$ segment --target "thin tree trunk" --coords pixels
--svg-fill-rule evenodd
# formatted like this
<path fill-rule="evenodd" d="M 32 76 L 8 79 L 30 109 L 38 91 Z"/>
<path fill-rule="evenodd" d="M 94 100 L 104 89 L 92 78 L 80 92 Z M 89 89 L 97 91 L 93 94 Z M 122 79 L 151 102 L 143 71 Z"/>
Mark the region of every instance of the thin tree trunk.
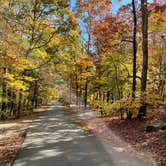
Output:
<path fill-rule="evenodd" d="M 78 83 L 78 77 L 76 72 L 76 105 L 80 104 L 79 103 L 78 99 L 79 101 L 79 90 L 78 92 L 79 88 Z"/>
<path fill-rule="evenodd" d="M 72 98 L 71 100 L 72 96 L 72 78 L 70 76 L 70 90 L 69 88 L 70 92 L 69 91 L 70 95 L 70 105 L 72 102 Z"/>
<path fill-rule="evenodd" d="M 135 0 L 132 0 L 133 17 L 133 23 L 134 21 L 133 30 L 133 76 L 132 91 L 132 98 L 133 102 L 135 100 L 136 84 L 136 72 L 137 74 L 136 67 L 136 62 L 137 56 L 136 58 L 137 54 L 137 41 L 136 36 L 137 38 L 136 34 L 137 36 L 137 17 L 136 13 Z M 131 119 L 132 117 L 132 113 L 130 110 L 127 114 L 127 119 Z"/>
<path fill-rule="evenodd" d="M 35 90 L 35 108 L 39 107 L 38 106 L 38 81 L 36 79 Z"/>
<path fill-rule="evenodd" d="M 148 15 L 147 4 L 147 0 L 141 0 L 141 4 L 142 18 L 142 41 L 143 58 L 142 74 L 141 79 L 141 106 L 139 110 L 138 117 L 139 118 L 143 118 L 141 117 L 146 116 L 146 111 L 147 107 L 145 99 L 144 100 L 146 90 L 147 82 L 147 78 L 148 62 Z"/>
<path fill-rule="evenodd" d="M 88 88 L 88 84 L 87 79 L 85 85 L 84 99 L 84 108 L 87 109 L 87 102 Z"/>
<path fill-rule="evenodd" d="M 110 91 L 107 91 L 107 100 L 106 98 L 107 102 L 108 104 L 110 100 Z"/>
<path fill-rule="evenodd" d="M 4 111 L 5 113 L 7 106 L 7 102 L 6 104 L 7 100 L 6 102 L 7 98 L 7 88 L 6 81 L 3 77 L 2 82 L 2 100 L 1 109 L 2 113 L 0 119 L 3 120 L 5 119 Z M 3 69 L 3 73 L 5 76 L 7 72 L 7 68 L 5 66 Z"/>
<path fill-rule="evenodd" d="M 136 62 L 137 48 L 137 38 L 136 40 L 137 34 L 137 20 L 136 11 L 135 4 L 135 0 L 132 0 L 133 15 L 134 26 L 133 27 L 133 77 L 132 92 L 132 96 L 135 100 L 136 83 L 136 71 L 137 73 L 136 68 Z"/>
<path fill-rule="evenodd" d="M 18 107 L 17 112 L 17 118 L 19 118 L 21 113 L 22 105 L 22 101 L 23 95 L 22 94 L 22 90 L 20 90 L 19 95 Z"/>
<path fill-rule="evenodd" d="M 33 94 L 32 100 L 32 104 L 33 108 L 37 108 L 38 102 L 38 81 L 37 79 L 34 83 Z"/>
<path fill-rule="evenodd" d="M 14 115 L 15 111 L 14 113 L 15 106 L 15 102 L 14 102 L 16 99 L 16 95 L 13 89 L 11 92 L 11 96 L 10 109 L 10 115 Z"/>

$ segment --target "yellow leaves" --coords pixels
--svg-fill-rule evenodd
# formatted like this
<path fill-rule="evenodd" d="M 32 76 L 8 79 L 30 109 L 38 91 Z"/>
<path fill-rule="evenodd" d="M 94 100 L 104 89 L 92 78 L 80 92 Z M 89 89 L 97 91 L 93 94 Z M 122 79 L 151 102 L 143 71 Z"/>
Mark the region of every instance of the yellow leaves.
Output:
<path fill-rule="evenodd" d="M 33 64 L 31 60 L 26 58 L 22 58 L 20 56 L 18 60 L 19 64 L 21 64 L 25 66 L 31 66 Z"/>
<path fill-rule="evenodd" d="M 73 13 L 70 9 L 69 11 L 69 8 L 65 8 L 65 11 L 68 16 L 68 18 L 71 22 L 73 25 L 78 25 L 78 22 L 75 16 L 74 11 Z"/>
<path fill-rule="evenodd" d="M 13 67 L 17 68 L 17 70 L 23 70 L 27 68 L 28 67 L 33 67 L 34 65 L 33 61 L 32 61 L 29 59 L 21 57 L 19 57 L 15 60 L 15 64 L 14 62 Z"/>
<path fill-rule="evenodd" d="M 159 30 L 166 29 L 166 20 L 165 13 L 160 11 L 156 12 L 157 11 L 155 11 L 151 12 L 151 13 L 149 21 L 150 19 L 149 24 L 149 26 L 150 30 L 154 31 L 155 30 Z"/>
<path fill-rule="evenodd" d="M 85 73 L 81 73 L 80 78 L 82 80 L 86 80 L 88 77 L 89 76 L 91 75 L 87 72 L 83 72 Z"/>
<path fill-rule="evenodd" d="M 35 78 L 27 76 L 25 76 L 18 78 L 13 74 L 7 73 L 2 77 L 7 81 L 7 85 L 10 87 L 15 89 L 16 90 L 27 90 L 28 87 L 27 87 L 25 82 L 32 82 L 36 79 Z"/>
<path fill-rule="evenodd" d="M 47 58 L 48 56 L 45 50 L 43 49 L 36 49 L 34 52 L 34 54 L 35 56 L 40 58 L 43 59 Z"/>
<path fill-rule="evenodd" d="M 112 46 L 117 45 L 121 43 L 121 40 L 119 39 L 113 39 L 115 40 L 111 40 L 109 41 Z"/>
<path fill-rule="evenodd" d="M 27 76 L 24 76 L 24 80 L 30 82 L 32 82 L 36 80 L 35 78 Z"/>
<path fill-rule="evenodd" d="M 6 73 L 4 76 L 5 79 L 9 81 L 14 81 L 14 75 L 9 73 Z"/>
<path fill-rule="evenodd" d="M 58 64 L 58 69 L 61 71 L 65 72 L 69 71 L 68 68 L 69 67 L 64 64 L 60 64 L 59 66 Z"/>
<path fill-rule="evenodd" d="M 13 82 L 9 83 L 9 86 L 15 89 L 16 90 L 23 90 L 23 91 L 27 90 L 28 87 L 25 85 L 23 81 L 19 80 L 14 80 Z"/>
<path fill-rule="evenodd" d="M 61 40 L 62 37 L 60 35 L 56 35 L 50 42 L 48 45 L 50 47 L 60 46 L 61 42 L 62 38 Z"/>

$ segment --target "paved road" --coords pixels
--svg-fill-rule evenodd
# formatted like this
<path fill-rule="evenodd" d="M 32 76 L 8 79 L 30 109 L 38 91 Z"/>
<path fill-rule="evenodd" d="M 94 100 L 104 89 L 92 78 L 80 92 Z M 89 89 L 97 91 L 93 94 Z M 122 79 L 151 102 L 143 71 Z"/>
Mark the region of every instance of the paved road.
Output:
<path fill-rule="evenodd" d="M 48 111 L 44 112 L 40 117 L 33 122 L 29 130 L 26 138 L 14 164 L 14 166 L 148 166 L 143 162 L 139 160 L 128 157 L 126 154 L 114 152 L 110 147 L 108 152 L 99 139 L 92 134 L 86 132 L 81 129 L 76 125 L 72 123 L 73 119 L 65 112 L 63 107 L 57 102 L 55 102 L 55 105 L 51 107 Z"/>

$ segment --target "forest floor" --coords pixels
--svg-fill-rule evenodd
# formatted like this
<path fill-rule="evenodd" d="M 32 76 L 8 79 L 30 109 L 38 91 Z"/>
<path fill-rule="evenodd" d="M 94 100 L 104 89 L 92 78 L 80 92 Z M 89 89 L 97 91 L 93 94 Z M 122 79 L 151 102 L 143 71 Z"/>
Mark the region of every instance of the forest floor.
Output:
<path fill-rule="evenodd" d="M 166 166 L 166 142 L 165 144 L 166 136 L 166 131 L 160 130 L 153 132 L 147 132 L 142 129 L 145 124 L 149 124 L 164 123 L 165 121 L 166 116 L 164 112 L 158 113 L 157 114 L 154 110 L 152 114 L 145 119 L 141 120 L 141 121 L 137 119 L 127 120 L 120 120 L 119 118 L 115 117 L 102 117 L 92 116 L 88 118 L 88 116 L 80 122 L 79 123 L 80 126 L 86 130 L 90 130 L 101 137 L 111 141 L 112 143 L 117 144 L 124 148 L 127 151 L 135 155 L 139 154 L 138 155 L 142 154 L 145 158 L 144 154 L 147 154 L 152 160 L 155 159 L 158 166 Z M 78 112 L 73 109 L 70 109 L 70 113 L 72 114 Z"/>
<path fill-rule="evenodd" d="M 122 150 L 126 150 L 134 155 L 136 154 L 135 150 L 140 152 L 140 151 L 149 156 L 153 157 L 158 162 L 160 166 L 166 166 L 166 142 L 165 144 L 166 136 L 166 131 L 159 130 L 154 132 L 146 132 L 141 129 L 144 124 L 159 123 L 163 123 L 166 117 L 165 113 L 156 113 L 155 111 L 147 118 L 141 121 L 134 119 L 129 121 L 125 120 L 121 120 L 116 118 L 110 117 L 104 117 L 100 118 L 96 116 L 96 112 L 90 111 L 90 112 L 94 113 L 89 116 L 88 111 L 86 116 L 80 121 L 78 121 L 78 125 L 79 125 L 86 130 L 92 131 L 93 133 L 98 135 L 103 138 L 109 140 L 113 143 L 119 146 L 123 147 Z M 27 116 L 23 116 L 23 117 L 17 120 L 9 120 L 4 122 L 0 122 L 0 166 L 10 166 L 10 164 L 15 158 L 16 154 L 22 143 L 25 137 L 27 129 L 33 120 L 42 112 L 46 110 L 50 106 L 45 106 L 43 107 L 34 111 L 34 113 Z M 76 111 L 70 108 L 68 109 L 71 114 L 76 114 Z M 84 111 L 77 112 L 78 116 L 82 116 L 80 113 Z"/>
<path fill-rule="evenodd" d="M 151 124 L 151 120 L 149 118 L 141 121 L 136 119 L 128 120 L 112 120 L 109 123 L 110 128 L 119 136 L 128 143 L 135 149 L 139 151 L 143 151 L 146 153 L 150 153 L 160 166 L 166 166 L 166 132 L 165 130 L 161 130 L 150 132 L 143 131 L 142 126 L 145 124 Z"/>
<path fill-rule="evenodd" d="M 40 108 L 35 110 L 34 111 L 34 112 L 28 115 L 25 115 L 23 116 L 19 119 L 13 119 L 5 121 L 0 122 L 0 166 L 10 166 L 14 159 L 26 135 L 26 132 L 29 126 L 33 120 L 34 119 L 38 116 L 37 115 L 46 110 L 47 110 L 48 106 L 44 106 Z"/>
<path fill-rule="evenodd" d="M 143 129 L 144 124 L 165 124 L 166 115 L 164 111 L 162 112 L 156 111 L 158 110 L 154 110 L 152 111 L 154 112 L 147 116 L 147 118 L 140 120 L 136 119 L 128 120 L 110 119 L 112 120 L 106 122 L 108 123 L 110 128 L 119 136 L 128 143 L 135 149 L 139 151 L 143 151 L 147 153 L 150 153 L 155 160 L 162 166 L 166 166 L 166 130 L 159 130 L 151 132 L 148 132 Z"/>

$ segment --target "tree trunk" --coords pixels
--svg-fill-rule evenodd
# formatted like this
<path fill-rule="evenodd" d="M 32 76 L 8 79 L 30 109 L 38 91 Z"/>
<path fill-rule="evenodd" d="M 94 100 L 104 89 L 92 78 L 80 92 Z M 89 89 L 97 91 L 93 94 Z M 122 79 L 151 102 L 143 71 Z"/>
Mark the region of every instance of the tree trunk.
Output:
<path fill-rule="evenodd" d="M 78 79 L 77 72 L 76 74 L 76 91 L 75 89 L 76 93 L 76 105 L 80 104 L 79 103 L 79 92 Z"/>
<path fill-rule="evenodd" d="M 72 79 L 70 75 L 70 85 L 69 89 L 70 87 L 69 92 L 70 90 L 69 94 L 70 92 L 70 105 L 72 102 Z"/>
<path fill-rule="evenodd" d="M 35 108 L 39 107 L 38 106 L 38 81 L 36 79 L 35 86 Z"/>
<path fill-rule="evenodd" d="M 142 43 L 143 59 L 142 73 L 141 80 L 141 106 L 138 113 L 138 118 L 143 118 L 141 117 L 146 116 L 146 106 L 147 108 L 146 101 L 144 99 L 146 90 L 147 82 L 147 78 L 148 62 L 148 17 L 147 4 L 147 0 L 141 0 L 141 4 L 142 20 Z"/>
<path fill-rule="evenodd" d="M 33 95 L 32 100 L 32 104 L 33 108 L 37 108 L 38 104 L 38 81 L 37 79 L 34 83 Z"/>
<path fill-rule="evenodd" d="M 2 100 L 1 109 L 2 113 L 0 119 L 3 120 L 5 119 L 4 111 L 5 113 L 7 106 L 7 102 L 6 104 L 7 100 L 6 102 L 7 96 L 7 87 L 5 78 L 3 78 L 2 81 Z M 3 74 L 5 75 L 7 73 L 7 69 L 5 66 L 3 69 Z"/>
<path fill-rule="evenodd" d="M 136 72 L 137 74 L 136 67 L 136 62 L 137 48 L 137 41 L 136 37 L 137 33 L 137 20 L 136 11 L 135 4 L 135 0 L 132 0 L 133 15 L 134 26 L 133 27 L 133 77 L 132 92 L 132 96 L 134 100 L 135 98 L 136 84 Z"/>
<path fill-rule="evenodd" d="M 11 96 L 10 109 L 10 115 L 14 115 L 15 112 L 14 112 L 16 104 L 15 105 L 16 95 L 13 89 L 11 92 Z"/>
<path fill-rule="evenodd" d="M 86 81 L 85 85 L 84 98 L 84 108 L 87 109 L 87 102 L 88 88 L 88 82 Z"/>
<path fill-rule="evenodd" d="M 106 100 L 108 104 L 110 100 L 110 91 L 107 91 L 107 95 L 106 93 L 107 98 Z"/>
<path fill-rule="evenodd" d="M 22 90 L 20 90 L 19 95 L 18 107 L 17 112 L 17 118 L 19 118 L 21 113 L 22 105 L 22 99 L 23 95 L 22 94 Z"/>
<path fill-rule="evenodd" d="M 134 21 L 133 30 L 133 76 L 132 91 L 132 98 L 133 102 L 135 100 L 136 84 L 136 72 L 137 74 L 136 67 L 136 62 L 137 56 L 136 58 L 137 54 L 137 41 L 136 37 L 137 33 L 137 18 L 135 4 L 135 0 L 132 0 L 133 17 L 133 23 Z M 131 119 L 132 117 L 132 112 L 130 111 L 128 111 L 127 115 L 127 119 Z"/>

